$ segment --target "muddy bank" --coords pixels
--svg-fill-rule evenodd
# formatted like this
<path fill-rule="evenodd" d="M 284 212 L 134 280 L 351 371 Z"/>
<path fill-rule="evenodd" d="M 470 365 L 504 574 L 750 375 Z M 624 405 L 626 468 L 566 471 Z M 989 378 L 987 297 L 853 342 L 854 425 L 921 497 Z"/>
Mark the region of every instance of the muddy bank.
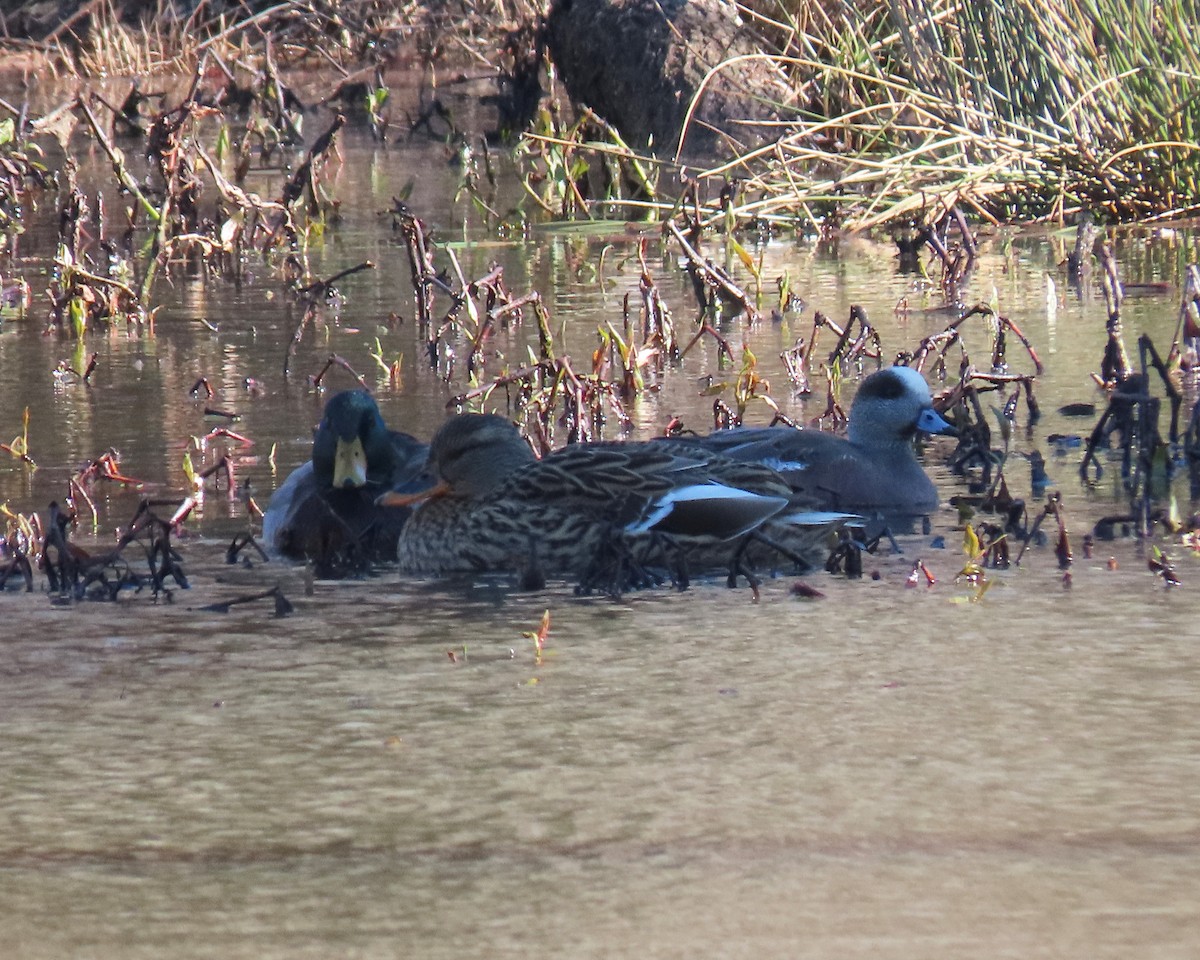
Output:
<path fill-rule="evenodd" d="M 773 134 L 772 122 L 781 119 L 781 107 L 791 101 L 791 91 L 785 76 L 763 52 L 763 42 L 738 15 L 735 4 L 719 0 L 557 0 L 545 20 L 548 49 L 572 99 L 586 105 L 614 125 L 631 145 L 671 156 L 682 145 L 684 152 L 757 142 Z"/>
<path fill-rule="evenodd" d="M 106 51 L 126 42 L 154 41 L 156 57 L 168 70 L 173 59 L 182 73 L 196 53 L 221 39 L 235 45 L 246 40 L 256 45 L 269 36 L 281 61 L 320 52 L 328 59 L 387 68 L 403 65 L 491 65 L 501 129 L 514 134 L 527 127 L 545 90 L 543 54 L 547 54 L 573 103 L 591 110 L 610 123 L 631 146 L 669 156 L 741 149 L 775 136 L 793 94 L 786 76 L 763 51 L 768 47 L 740 17 L 730 0 L 557 0 L 548 7 L 532 3 L 512 11 L 446 0 L 402 8 L 373 0 L 334 4 L 231 3 L 224 0 L 130 0 L 120 4 L 42 2 L 21 4 L 0 18 L 0 34 L 24 60 L 40 49 L 44 55 L 100 63 L 108 76 L 129 72 L 129 62 L 105 64 Z"/>

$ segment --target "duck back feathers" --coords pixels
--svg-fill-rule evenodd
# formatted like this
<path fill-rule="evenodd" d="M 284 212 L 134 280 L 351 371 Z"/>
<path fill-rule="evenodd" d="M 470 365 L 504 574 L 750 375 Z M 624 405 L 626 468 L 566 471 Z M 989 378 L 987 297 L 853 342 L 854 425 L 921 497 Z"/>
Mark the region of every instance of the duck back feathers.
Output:
<path fill-rule="evenodd" d="M 419 506 L 401 533 L 398 552 L 401 569 L 414 573 L 433 573 L 521 570 L 535 564 L 552 575 L 587 578 L 608 558 L 620 555 L 636 566 L 665 565 L 667 553 L 677 552 L 694 571 L 728 565 L 733 539 L 768 526 L 772 519 L 797 503 L 785 479 L 761 464 L 734 460 L 701 450 L 676 448 L 664 443 L 605 443 L 570 446 L 537 461 L 512 423 L 490 415 L 465 414 L 448 421 L 431 442 L 430 463 L 447 491 Z M 788 519 L 787 530 L 809 553 L 832 520 L 823 516 L 819 523 L 806 527 L 802 518 Z"/>
<path fill-rule="evenodd" d="M 730 458 L 754 462 L 773 468 L 786 480 L 795 495 L 827 509 L 911 516 L 933 512 L 938 506 L 938 492 L 914 454 L 913 441 L 918 432 L 946 432 L 952 428 L 934 411 L 928 387 L 919 372 L 905 367 L 891 367 L 871 375 L 861 385 L 852 404 L 847 438 L 819 430 L 785 427 L 739 428 L 715 432 L 706 437 L 671 439 L 668 444 L 693 444 Z"/>

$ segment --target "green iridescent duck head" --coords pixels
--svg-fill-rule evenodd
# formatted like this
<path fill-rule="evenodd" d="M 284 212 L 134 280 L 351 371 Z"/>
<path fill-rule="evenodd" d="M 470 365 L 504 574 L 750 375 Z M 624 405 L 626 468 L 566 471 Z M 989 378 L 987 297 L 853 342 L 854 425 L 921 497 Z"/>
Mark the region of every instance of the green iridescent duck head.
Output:
<path fill-rule="evenodd" d="M 374 399 L 364 390 L 340 392 L 329 400 L 314 438 L 312 459 L 314 476 L 320 488 L 353 489 L 389 483 L 396 466 L 396 453 L 390 435 Z"/>

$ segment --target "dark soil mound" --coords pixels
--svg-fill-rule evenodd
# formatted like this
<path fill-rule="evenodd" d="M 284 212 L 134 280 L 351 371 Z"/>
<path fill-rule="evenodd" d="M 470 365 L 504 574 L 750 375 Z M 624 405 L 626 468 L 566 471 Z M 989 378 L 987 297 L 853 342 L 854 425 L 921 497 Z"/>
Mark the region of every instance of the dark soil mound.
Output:
<path fill-rule="evenodd" d="M 728 138 L 741 144 L 752 143 L 773 135 L 771 126 L 740 122 L 780 120 L 780 105 L 788 102 L 789 86 L 779 67 L 760 53 L 765 46 L 742 21 L 729 0 L 555 0 L 547 19 L 547 41 L 551 56 L 570 95 L 613 124 L 633 147 L 654 149 L 662 155 L 674 155 L 692 100 L 702 91 L 687 132 L 685 151 L 709 151 Z M 710 70 L 730 58 L 751 57 L 729 65 L 709 77 Z"/>

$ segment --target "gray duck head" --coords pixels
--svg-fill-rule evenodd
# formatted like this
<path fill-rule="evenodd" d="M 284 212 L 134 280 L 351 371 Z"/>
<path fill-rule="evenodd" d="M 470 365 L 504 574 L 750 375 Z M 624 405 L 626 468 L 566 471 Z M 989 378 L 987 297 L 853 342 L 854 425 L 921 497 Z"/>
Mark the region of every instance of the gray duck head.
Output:
<path fill-rule="evenodd" d="M 867 378 L 859 388 L 852 405 L 849 422 L 848 435 L 851 442 L 864 447 L 879 448 L 909 444 L 918 431 L 934 434 L 955 433 L 954 428 L 933 409 L 928 385 L 920 373 L 910 367 L 896 366 L 878 371 Z"/>

